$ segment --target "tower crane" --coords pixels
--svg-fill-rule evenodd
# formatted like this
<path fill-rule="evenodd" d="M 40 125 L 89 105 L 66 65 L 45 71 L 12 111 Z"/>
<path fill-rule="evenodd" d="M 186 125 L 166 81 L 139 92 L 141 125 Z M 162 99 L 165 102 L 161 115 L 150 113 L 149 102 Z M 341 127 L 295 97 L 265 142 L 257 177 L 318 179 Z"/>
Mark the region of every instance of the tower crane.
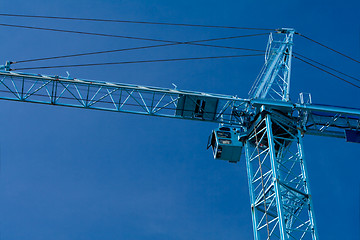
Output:
<path fill-rule="evenodd" d="M 247 98 L 218 94 L 126 84 L 87 80 L 68 77 L 50 76 L 17 72 L 11 70 L 11 61 L 0 67 L 0 99 L 7 100 L 88 109 L 189 120 L 219 124 L 211 133 L 207 145 L 212 151 L 215 159 L 228 161 L 234 163 L 239 162 L 244 151 L 245 157 L 250 197 L 253 231 L 255 240 L 266 239 L 296 240 L 308 239 L 319 240 L 304 154 L 303 135 L 312 135 L 339 138 L 344 138 L 349 142 L 360 143 L 360 109 L 314 104 L 309 96 L 301 95 L 300 102 L 293 102 L 290 98 L 290 82 L 293 41 L 295 29 L 281 28 L 274 34 L 270 34 L 266 52 L 264 65 Z"/>

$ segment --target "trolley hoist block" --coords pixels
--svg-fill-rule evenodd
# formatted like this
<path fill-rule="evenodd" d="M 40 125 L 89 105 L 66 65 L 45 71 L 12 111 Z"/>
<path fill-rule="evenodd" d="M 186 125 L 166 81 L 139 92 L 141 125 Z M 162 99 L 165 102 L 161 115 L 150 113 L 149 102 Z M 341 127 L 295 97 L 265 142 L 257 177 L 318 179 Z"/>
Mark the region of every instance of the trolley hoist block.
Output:
<path fill-rule="evenodd" d="M 208 145 L 207 147 L 210 148 L 211 147 L 213 151 L 213 155 L 215 159 L 224 160 L 235 163 L 239 161 L 241 156 L 243 146 L 245 146 L 241 140 L 242 137 L 246 136 L 246 134 L 234 128 L 226 127 L 220 127 L 220 128 L 213 130 L 209 138 Z"/>

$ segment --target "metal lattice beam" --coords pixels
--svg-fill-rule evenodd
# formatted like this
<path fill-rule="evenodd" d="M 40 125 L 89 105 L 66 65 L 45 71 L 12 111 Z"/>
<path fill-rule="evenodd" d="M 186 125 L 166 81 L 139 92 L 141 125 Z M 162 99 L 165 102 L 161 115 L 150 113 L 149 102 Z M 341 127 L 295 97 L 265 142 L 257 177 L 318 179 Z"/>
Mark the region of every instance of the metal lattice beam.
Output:
<path fill-rule="evenodd" d="M 291 66 L 292 52 L 294 29 L 282 29 L 277 33 L 281 33 L 285 35 L 283 39 L 279 40 L 275 40 L 272 33 L 271 35 L 270 33 L 267 50 L 265 56 L 265 62 L 263 68 L 249 93 L 251 98 L 258 99 L 270 99 L 284 101 L 288 101 L 290 98 L 289 94 L 290 88 L 290 80 Z"/>
<path fill-rule="evenodd" d="M 0 73 L 0 99 L 62 106 L 89 109 L 138 114 L 163 117 L 176 118 L 236 125 L 240 124 L 241 118 L 233 114 L 234 109 L 241 109 L 245 107 L 246 101 L 235 97 L 217 94 L 212 94 L 171 89 L 167 89 L 134 85 L 110 83 L 76 79 L 66 79 L 66 78 L 16 73 L 4 71 Z"/>
<path fill-rule="evenodd" d="M 249 131 L 250 133 L 246 141 L 246 160 L 251 201 L 251 208 L 255 239 L 279 239 L 283 240 L 292 239 L 302 240 L 309 239 L 313 240 L 318 239 L 315 224 L 314 215 L 310 191 L 308 183 L 303 148 L 301 132 L 292 119 L 285 115 L 279 113 L 263 111 L 258 117 Z"/>
<path fill-rule="evenodd" d="M 226 95 L 152 87 L 77 79 L 72 79 L 55 76 L 48 76 L 0 71 L 0 99 L 7 100 L 81 108 L 117 112 L 128 113 L 211 122 L 230 125 L 240 127 L 244 127 L 253 121 L 253 117 L 262 106 L 286 112 L 292 116 L 294 122 L 300 123 L 303 133 L 308 134 L 344 138 L 344 130 L 348 129 L 355 130 L 360 130 L 360 110 L 311 104 L 299 104 L 295 103 L 262 99 L 242 99 L 237 97 Z M 208 102 L 203 110 L 202 107 L 203 102 Z M 255 111 L 247 111 L 252 108 Z"/>
<path fill-rule="evenodd" d="M 305 134 L 344 138 L 344 130 L 348 129 L 355 130 L 360 130 L 360 110 L 311 104 L 296 104 L 288 102 L 259 99 L 243 99 L 232 96 L 217 94 L 151 87 L 136 85 L 122 84 L 76 79 L 71 79 L 54 76 L 48 76 L 18 73 L 5 71 L 0 71 L 0 99 L 25 102 L 37 103 L 79 108 L 138 114 L 154 116 L 204 121 L 243 127 L 251 122 L 257 110 L 262 106 L 287 112 L 293 117 L 294 122 L 300 123 Z M 207 102 L 205 108 L 201 109 L 203 102 Z M 251 108 L 256 110 L 248 112 Z"/>

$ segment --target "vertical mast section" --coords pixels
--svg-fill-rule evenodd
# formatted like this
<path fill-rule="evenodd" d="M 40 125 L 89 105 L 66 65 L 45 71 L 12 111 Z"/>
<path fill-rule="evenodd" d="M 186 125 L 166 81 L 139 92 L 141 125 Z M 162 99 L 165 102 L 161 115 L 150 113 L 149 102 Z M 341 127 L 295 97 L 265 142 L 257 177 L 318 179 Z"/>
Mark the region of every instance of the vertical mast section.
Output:
<path fill-rule="evenodd" d="M 258 105 L 255 110 L 256 115 L 247 128 L 247 136 L 245 140 L 245 152 L 250 196 L 254 235 L 255 240 L 318 240 L 318 235 L 316 227 L 312 200 L 304 157 L 301 127 L 300 121 L 292 116 L 292 112 L 281 108 Z M 265 99 L 289 102 L 291 63 L 294 29 L 283 28 L 277 31 L 278 35 L 270 34 L 265 57 L 265 63 L 249 94 L 252 99 Z M 282 39 L 278 40 L 280 34 Z"/>
<path fill-rule="evenodd" d="M 316 228 L 313 206 L 305 162 L 303 148 L 302 137 L 298 123 L 294 119 L 276 111 L 267 110 L 263 108 L 250 128 L 248 137 L 245 143 L 246 159 L 251 205 L 251 212 L 252 216 L 255 240 L 288 240 L 292 239 L 297 240 L 318 240 L 318 234 Z"/>
<path fill-rule="evenodd" d="M 270 34 L 267 48 L 265 56 L 265 62 L 263 68 L 249 93 L 250 98 L 257 99 L 270 99 L 284 101 L 289 101 L 290 81 L 291 64 L 292 52 L 294 29 L 284 28 L 277 30 L 277 34 L 285 35 L 283 39 L 279 40 L 274 39 L 273 33 Z"/>

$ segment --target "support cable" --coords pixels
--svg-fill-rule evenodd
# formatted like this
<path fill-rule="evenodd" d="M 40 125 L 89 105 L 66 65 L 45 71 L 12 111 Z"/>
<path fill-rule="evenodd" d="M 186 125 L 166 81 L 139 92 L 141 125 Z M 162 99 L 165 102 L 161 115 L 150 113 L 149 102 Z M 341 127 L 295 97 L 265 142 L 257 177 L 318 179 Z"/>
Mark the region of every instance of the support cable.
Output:
<path fill-rule="evenodd" d="M 103 22 L 125 23 L 142 24 L 160 25 L 177 26 L 195 27 L 212 28 L 238 29 L 245 30 L 253 30 L 270 31 L 274 31 L 274 29 L 262 28 L 243 27 L 229 26 L 204 25 L 200 24 L 195 24 L 173 23 L 160 22 L 140 21 L 126 20 L 106 19 L 88 18 L 70 17 L 50 16 L 36 15 L 14 14 L 0 13 L 0 16 L 11 17 L 37 18 L 46 19 L 70 20 L 84 21 Z"/>
<path fill-rule="evenodd" d="M 323 44 L 310 38 L 299 33 L 296 33 L 300 36 L 321 46 L 330 50 L 347 58 L 355 62 L 360 63 L 360 61 L 353 58 L 345 54 L 338 51 Z"/>
<path fill-rule="evenodd" d="M 203 40 L 199 40 L 186 42 L 176 42 L 167 44 L 163 44 L 146 46 L 119 49 L 100 51 L 91 52 L 74 54 L 49 57 L 30 59 L 28 59 L 10 62 L 13 64 L 17 63 L 21 63 L 37 61 L 47 60 L 63 58 L 74 57 L 91 55 L 107 53 L 111 53 L 125 51 L 136 50 L 153 48 L 160 47 L 168 46 L 183 45 L 181 44 L 190 45 L 194 45 L 212 47 L 223 48 L 241 50 L 251 51 L 258 52 L 265 52 L 262 50 L 246 48 L 231 47 L 227 46 L 222 46 L 206 44 L 202 44 L 199 42 L 203 42 L 221 40 L 239 38 L 245 36 L 233 36 L 229 37 L 217 38 Z"/>
<path fill-rule="evenodd" d="M 57 68 L 73 67 L 94 66 L 115 65 L 125 64 L 144 63 L 164 62 L 179 61 L 195 60 L 212 59 L 236 58 L 242 57 L 263 56 L 263 54 L 262 54 L 254 54 L 250 55 L 238 55 L 218 56 L 199 57 L 189 58 L 185 58 L 165 59 L 148 60 L 132 61 L 116 62 L 100 63 L 95 63 L 81 64 L 67 65 L 49 66 L 31 67 L 12 69 L 9 71 L 24 70 L 42 69 Z"/>
<path fill-rule="evenodd" d="M 300 56 L 300 57 L 308 60 L 317 64 L 333 71 L 343 75 L 352 79 L 356 81 L 360 82 L 360 79 L 354 77 L 340 71 L 325 65 L 319 62 L 304 56 L 298 53 L 296 53 L 294 52 L 295 55 Z"/>
<path fill-rule="evenodd" d="M 353 83 L 332 73 L 317 66 L 299 57 L 295 55 L 294 54 L 294 58 L 299 60 L 313 67 L 318 69 L 335 77 L 355 87 L 360 88 L 360 86 Z"/>
<path fill-rule="evenodd" d="M 49 28 L 32 26 L 21 25 L 7 24 L 0 23 L 0 26 L 29 29 L 40 30 L 50 31 L 67 33 L 71 33 L 89 35 L 97 36 L 110 37 L 120 38 L 138 40 L 142 40 L 159 42 L 170 43 L 175 43 L 175 41 L 165 40 L 156 39 L 152 38 L 137 37 L 120 35 L 110 34 L 101 33 L 87 32 L 81 31 L 69 30 L 53 28 Z M 268 35 L 268 33 L 260 33 L 258 34 L 242 35 L 242 37 L 248 37 L 264 35 Z"/>
<path fill-rule="evenodd" d="M 161 42 L 166 42 L 171 43 L 172 41 L 163 40 L 148 38 L 137 37 L 127 36 L 118 35 L 110 34 L 99 33 L 89 32 L 78 31 L 70 30 L 59 29 L 30 26 L 21 25 L 7 24 L 0 23 L 0 26 L 12 27 L 17 28 L 23 28 L 28 29 L 41 30 L 58 32 L 69 33 L 73 33 L 80 34 L 97 36 L 112 37 L 129 39 L 138 40 L 143 40 Z"/>

